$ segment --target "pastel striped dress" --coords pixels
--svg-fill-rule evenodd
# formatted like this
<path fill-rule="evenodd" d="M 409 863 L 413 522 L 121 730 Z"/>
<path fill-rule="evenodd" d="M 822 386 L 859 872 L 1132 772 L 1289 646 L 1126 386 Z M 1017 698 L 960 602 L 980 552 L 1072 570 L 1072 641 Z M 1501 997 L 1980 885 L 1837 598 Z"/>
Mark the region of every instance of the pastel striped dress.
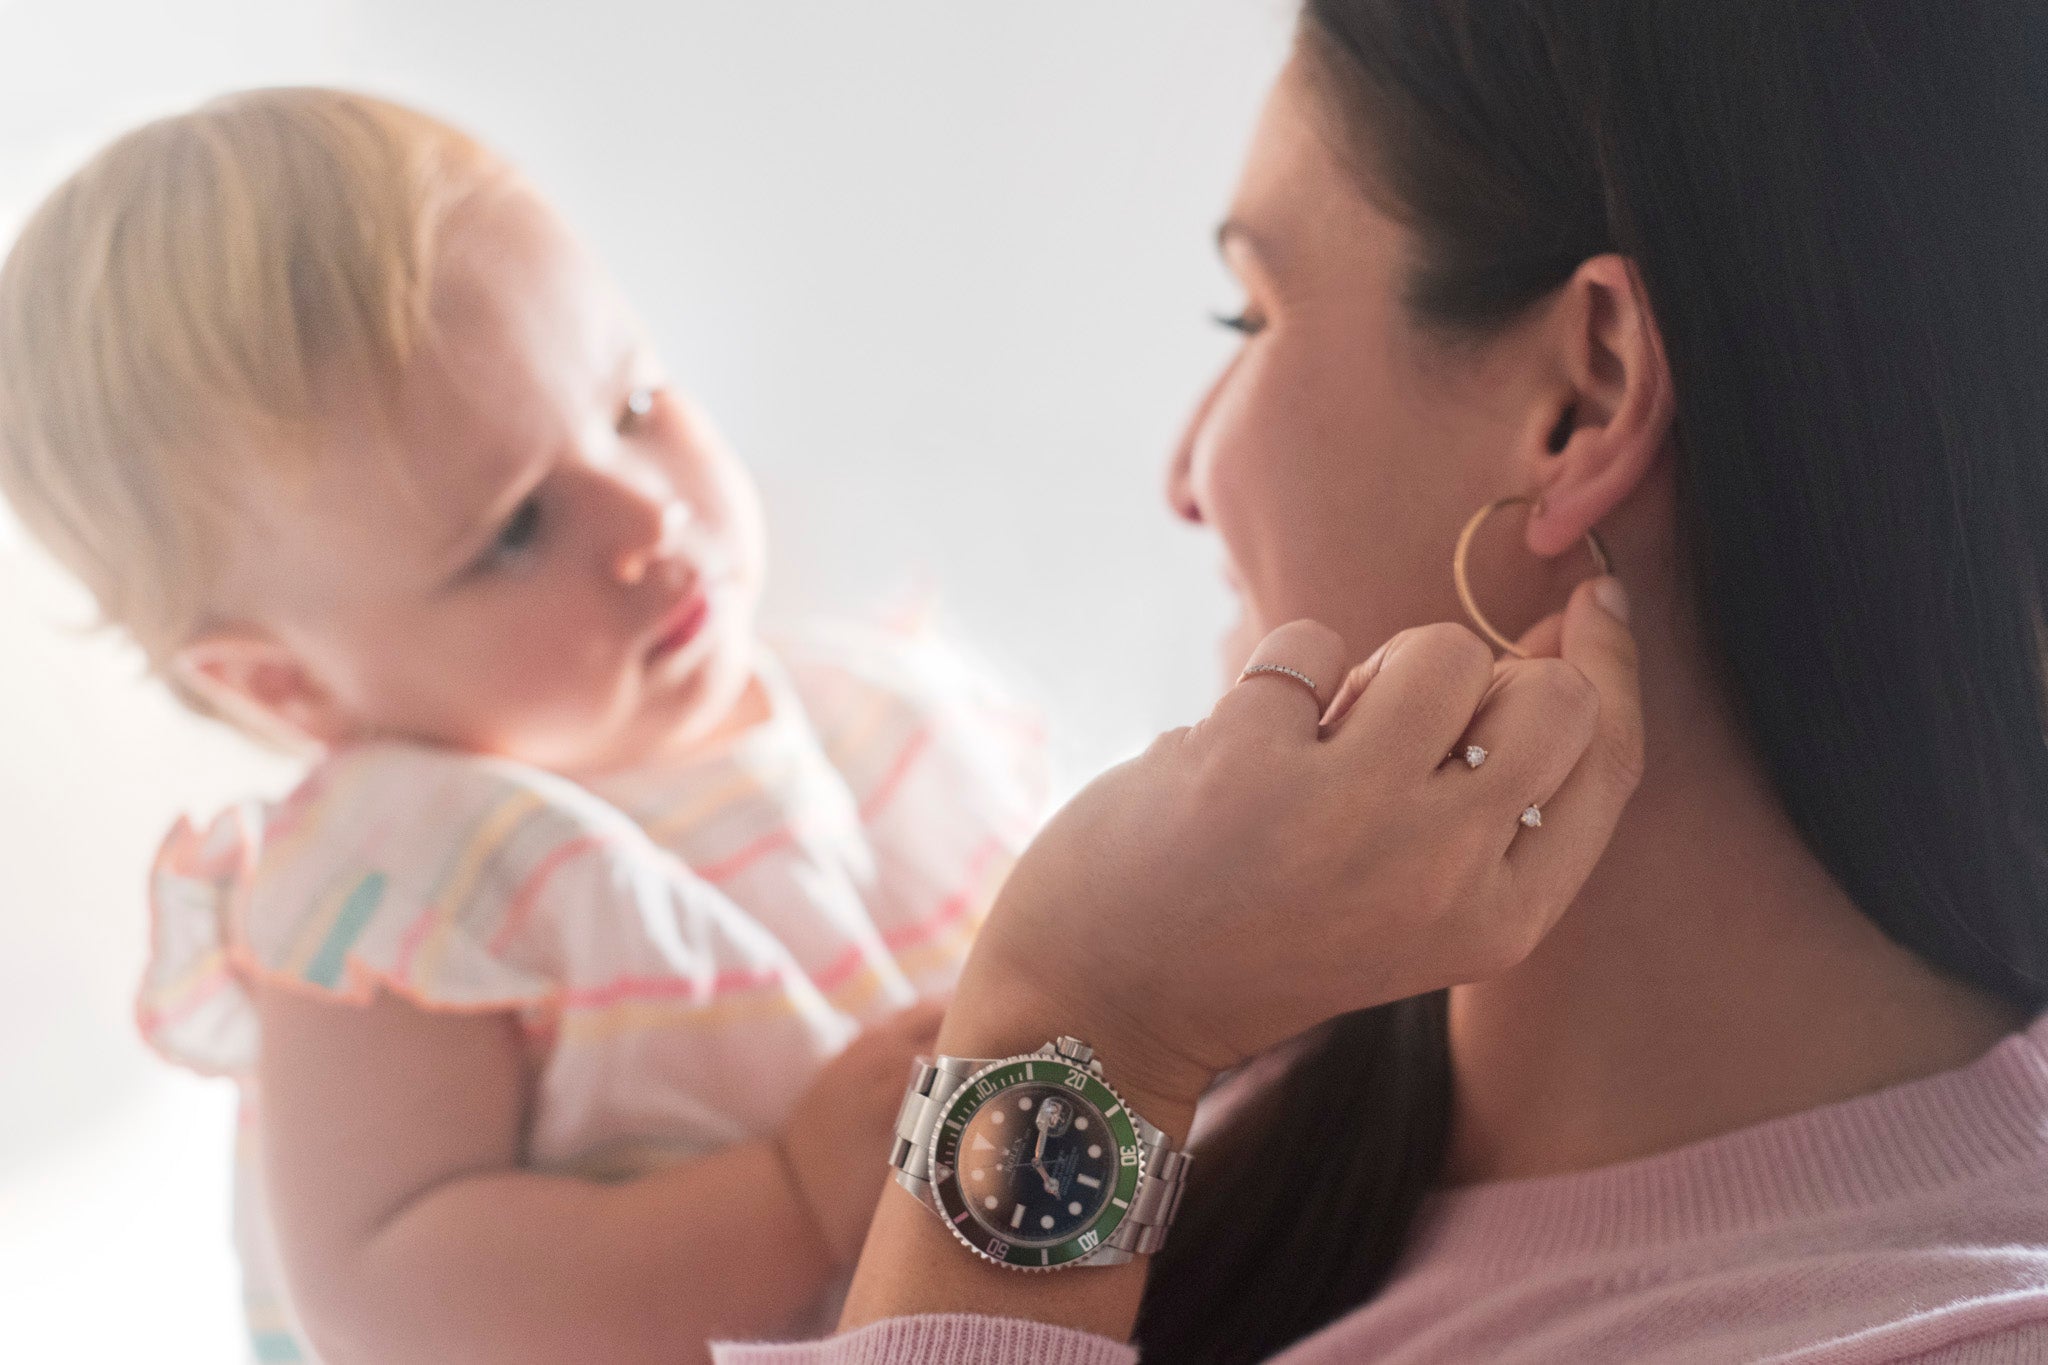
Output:
<path fill-rule="evenodd" d="M 843 627 L 816 631 L 761 656 L 770 718 L 688 763 L 629 771 L 592 788 L 509 761 L 392 743 L 351 747 L 326 758 L 286 799 L 231 807 L 203 829 L 181 820 L 165 841 L 153 874 L 153 949 L 137 1004 L 141 1032 L 168 1059 L 205 1073 L 247 1078 L 256 1059 L 257 1023 L 245 985 L 259 977 L 357 1002 L 387 988 L 428 1009 L 514 1012 L 532 1049 L 538 1096 L 527 1145 L 535 1168 L 613 1179 L 774 1131 L 817 1071 L 866 1023 L 951 984 L 995 890 L 1044 809 L 1041 730 L 933 639 Z M 263 1119 L 250 1086 L 243 1086 L 235 1223 L 254 1358 L 266 1362 L 314 1361 L 290 1304 L 251 1153 Z"/>

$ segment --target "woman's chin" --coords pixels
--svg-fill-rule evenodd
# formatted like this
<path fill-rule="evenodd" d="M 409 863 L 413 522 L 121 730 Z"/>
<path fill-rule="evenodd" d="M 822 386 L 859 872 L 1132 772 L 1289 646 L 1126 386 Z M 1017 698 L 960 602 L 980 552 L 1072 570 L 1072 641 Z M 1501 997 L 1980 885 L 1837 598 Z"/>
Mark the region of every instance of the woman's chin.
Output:
<path fill-rule="evenodd" d="M 1233 683 L 1250 660 L 1253 651 L 1266 633 L 1248 614 L 1240 617 L 1236 624 L 1226 631 L 1218 644 L 1218 657 L 1221 668 L 1221 680 L 1225 689 Z"/>

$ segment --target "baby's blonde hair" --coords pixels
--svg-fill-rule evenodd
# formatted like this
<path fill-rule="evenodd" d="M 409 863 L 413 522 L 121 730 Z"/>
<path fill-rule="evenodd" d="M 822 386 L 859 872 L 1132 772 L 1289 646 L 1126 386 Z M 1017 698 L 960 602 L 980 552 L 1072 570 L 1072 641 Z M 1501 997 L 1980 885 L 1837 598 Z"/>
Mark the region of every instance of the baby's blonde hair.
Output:
<path fill-rule="evenodd" d="M 423 338 L 434 255 L 449 215 L 467 195 L 506 173 L 504 165 L 464 132 L 398 104 L 354 93 L 297 87 L 236 93 L 125 133 L 64 182 L 32 214 L 0 270 L 0 485 L 26 527 L 92 590 L 105 621 L 128 631 L 158 671 L 208 622 L 238 514 L 236 488 L 251 470 L 307 459 L 308 436 L 336 382 L 388 384 Z"/>

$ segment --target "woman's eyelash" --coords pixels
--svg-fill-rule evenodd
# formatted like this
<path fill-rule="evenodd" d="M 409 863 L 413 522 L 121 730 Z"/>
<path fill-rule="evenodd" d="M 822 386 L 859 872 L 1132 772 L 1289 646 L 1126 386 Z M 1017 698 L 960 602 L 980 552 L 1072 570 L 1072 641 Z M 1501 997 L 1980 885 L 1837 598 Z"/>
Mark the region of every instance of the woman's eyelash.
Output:
<path fill-rule="evenodd" d="M 1248 312 L 1242 312 L 1237 314 L 1211 313 L 1212 320 L 1219 325 L 1247 336 L 1256 335 L 1263 327 L 1263 321 L 1255 318 Z"/>

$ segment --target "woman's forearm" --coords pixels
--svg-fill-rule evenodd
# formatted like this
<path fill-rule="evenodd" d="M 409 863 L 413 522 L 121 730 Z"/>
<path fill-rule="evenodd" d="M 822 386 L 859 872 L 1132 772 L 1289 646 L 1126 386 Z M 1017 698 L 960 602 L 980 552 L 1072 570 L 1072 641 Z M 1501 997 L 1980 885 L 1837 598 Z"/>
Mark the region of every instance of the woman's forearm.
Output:
<path fill-rule="evenodd" d="M 340 1363 L 542 1365 L 601 1360 L 611 1365 L 708 1361 L 708 1339 L 779 1334 L 827 1288 L 835 1269 L 770 1144 L 754 1141 L 631 1181 L 609 1185 L 515 1170 L 485 1172 L 442 1182 L 406 1204 L 352 1251 L 293 1291 L 323 1357 Z"/>

